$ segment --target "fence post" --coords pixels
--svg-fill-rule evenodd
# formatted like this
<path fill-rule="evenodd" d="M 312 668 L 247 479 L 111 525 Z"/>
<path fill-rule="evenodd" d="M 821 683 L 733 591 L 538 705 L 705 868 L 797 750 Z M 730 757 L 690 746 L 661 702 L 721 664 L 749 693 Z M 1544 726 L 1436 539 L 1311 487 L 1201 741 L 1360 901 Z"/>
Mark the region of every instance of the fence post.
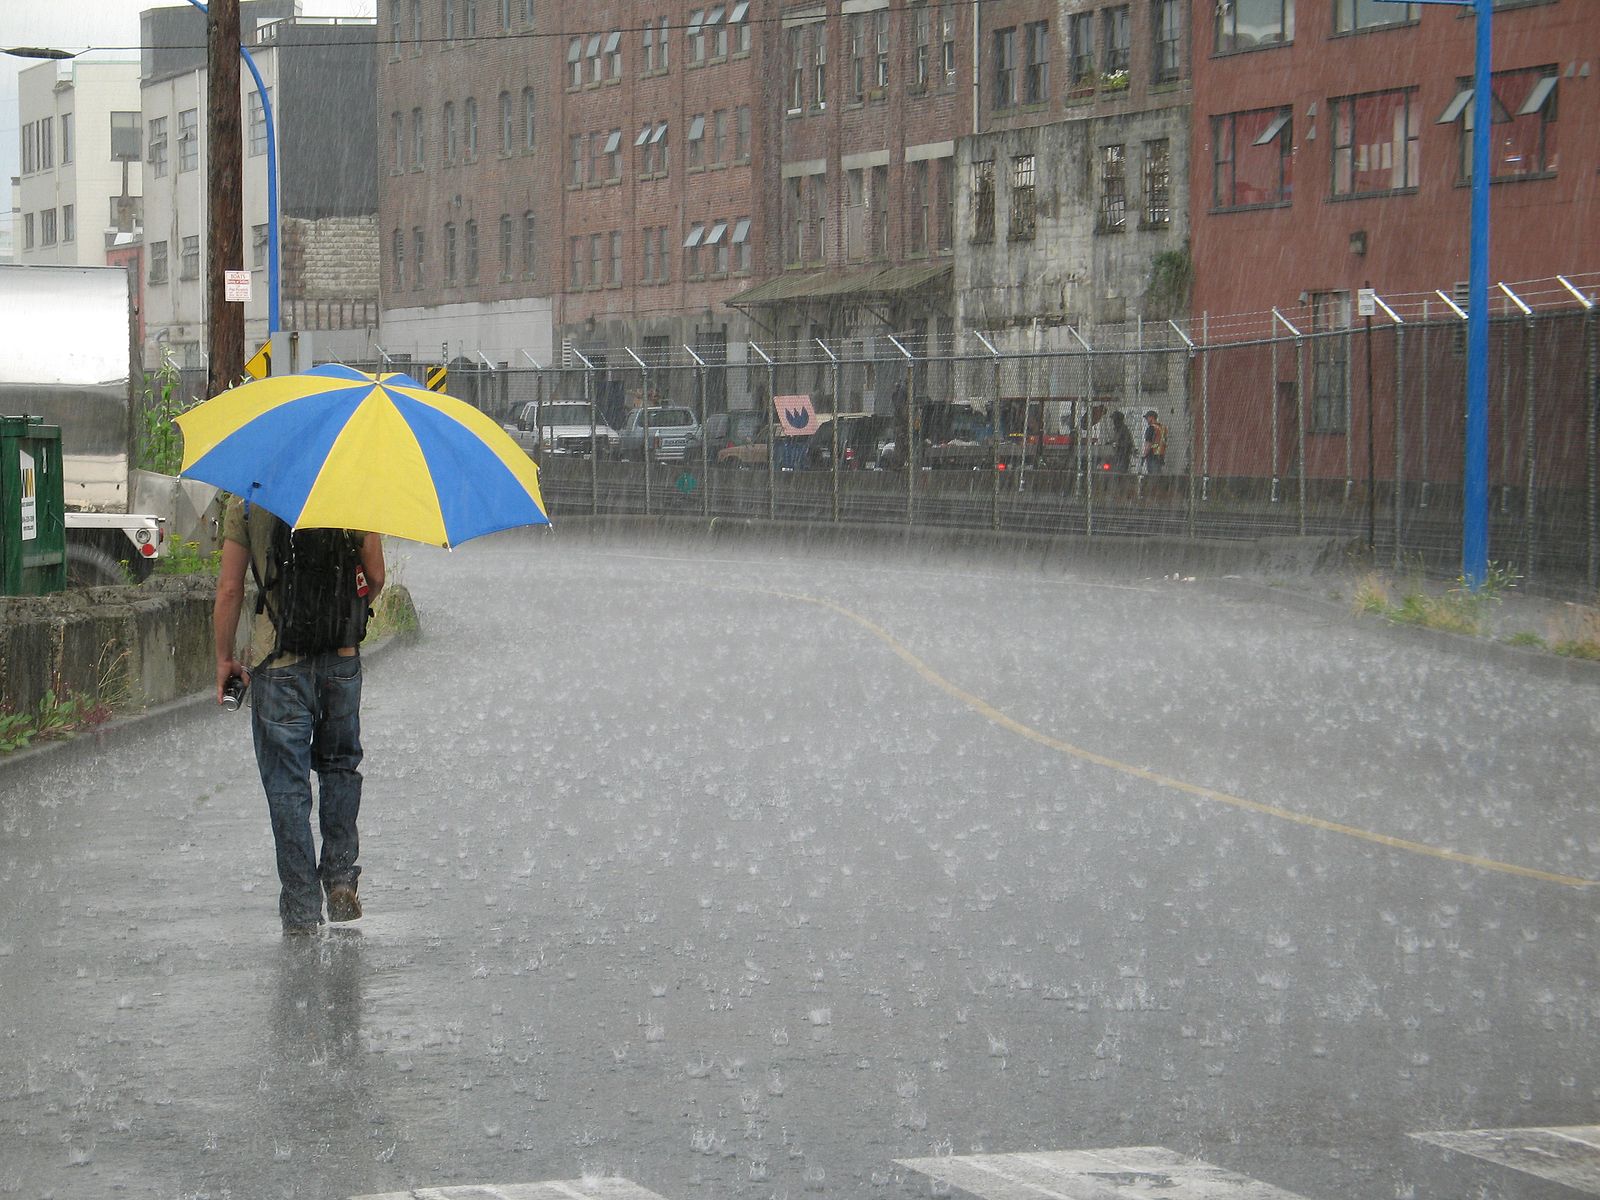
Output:
<path fill-rule="evenodd" d="M 1532 309 L 1510 288 L 1501 281 L 1499 288 L 1518 308 L 1523 316 L 1525 385 L 1524 424 L 1524 451 L 1525 483 L 1524 506 L 1525 557 L 1523 575 L 1524 581 L 1532 580 L 1534 572 L 1534 559 L 1536 547 L 1536 533 L 1534 522 L 1536 511 L 1535 492 L 1536 456 L 1534 443 L 1536 391 L 1534 377 L 1534 315 Z"/>
<path fill-rule="evenodd" d="M 1397 576 L 1402 566 L 1404 443 L 1404 383 L 1405 379 L 1404 326 L 1398 323 L 1395 328 L 1395 379 L 1393 427 L 1394 464 L 1391 502 L 1394 546 L 1393 551 L 1393 568 Z"/>
<path fill-rule="evenodd" d="M 993 359 L 994 384 L 991 408 L 991 528 L 997 532 L 1000 527 L 1000 438 L 1001 434 L 1000 419 L 1000 394 L 1002 379 L 1002 362 L 1000 353 L 981 331 L 974 331 L 974 335 L 989 352 Z"/>
<path fill-rule="evenodd" d="M 1197 480 L 1202 477 L 1196 470 L 1195 446 L 1197 441 L 1192 414 L 1192 406 L 1186 402 L 1186 410 L 1191 414 L 1190 429 L 1191 447 L 1188 468 L 1188 497 L 1187 534 L 1192 541 L 1197 535 Z M 1195 345 L 1175 322 L 1169 318 L 1168 323 L 1186 345 L 1186 368 L 1193 363 L 1195 356 Z M 1202 378 L 1202 413 L 1206 403 L 1205 382 Z M 1185 381 L 1190 378 L 1191 372 L 1185 369 Z M 1202 460 L 1202 467 L 1209 466 Z M 1187 395 L 1187 382 L 1185 389 Z"/>
<path fill-rule="evenodd" d="M 830 421 L 830 430 L 832 451 L 831 506 L 831 522 L 838 525 L 840 518 L 839 479 L 839 446 L 838 442 L 840 405 L 842 392 L 842 377 L 840 360 L 821 338 L 815 338 L 816 343 L 824 352 L 832 363 L 833 387 L 832 415 Z"/>
<path fill-rule="evenodd" d="M 768 411 L 765 417 L 768 458 L 768 498 L 769 520 L 776 521 L 775 471 L 774 450 L 775 433 L 774 428 L 776 411 L 775 398 L 776 394 L 775 365 L 774 361 L 760 346 L 753 342 L 747 342 L 748 348 L 758 354 L 766 365 L 767 373 L 767 383 Z"/>
<path fill-rule="evenodd" d="M 1298 531 L 1301 536 L 1305 536 L 1307 508 L 1305 364 L 1304 341 L 1298 335 L 1295 340 L 1297 372 L 1297 414 L 1298 436 L 1297 456 L 1298 496 Z"/>
<path fill-rule="evenodd" d="M 1580 292 L 1563 275 L 1556 278 L 1579 302 L 1585 313 L 1584 326 L 1587 365 L 1585 395 L 1586 399 L 1587 579 L 1588 590 L 1593 593 L 1600 584 L 1600 461 L 1596 461 L 1600 451 L 1597 441 L 1600 437 L 1600 362 L 1597 356 L 1594 301 Z"/>
<path fill-rule="evenodd" d="M 894 335 L 888 334 L 888 339 L 902 355 L 906 362 L 907 381 L 905 391 L 908 415 L 907 448 L 909 452 L 910 413 L 915 403 L 913 384 L 915 380 L 914 356 Z M 914 489 L 908 483 L 906 519 L 909 526 L 913 521 Z M 907 477 L 909 482 L 912 478 L 908 461 Z"/>
<path fill-rule="evenodd" d="M 1201 358 L 1202 388 L 1202 428 L 1203 432 L 1202 449 L 1202 501 L 1209 502 L 1209 359 L 1210 355 L 1209 332 L 1209 314 L 1203 311 L 1201 328 L 1203 352 Z M 1194 349 L 1191 343 L 1190 351 L 1192 355 Z"/>
<path fill-rule="evenodd" d="M 1277 388 L 1278 372 L 1278 338 L 1274 336 L 1270 345 L 1270 370 L 1269 391 L 1271 462 L 1271 479 L 1269 491 L 1269 503 L 1277 503 L 1279 499 L 1279 444 Z"/>
<path fill-rule="evenodd" d="M 709 445 L 704 434 L 707 377 L 706 362 L 686 343 L 683 348 L 695 365 L 697 381 L 697 417 L 701 434 L 700 439 L 702 463 L 702 470 L 700 478 L 700 489 L 702 497 L 702 517 L 709 517 L 709 494 L 708 467 Z M 686 455 L 685 460 L 685 473 L 689 469 Z"/>

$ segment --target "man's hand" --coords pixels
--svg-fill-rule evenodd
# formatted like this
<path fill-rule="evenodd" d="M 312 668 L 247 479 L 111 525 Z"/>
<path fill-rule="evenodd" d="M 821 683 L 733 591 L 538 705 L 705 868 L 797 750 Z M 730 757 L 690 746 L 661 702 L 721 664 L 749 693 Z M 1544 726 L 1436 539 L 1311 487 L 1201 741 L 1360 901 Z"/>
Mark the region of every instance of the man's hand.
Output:
<path fill-rule="evenodd" d="M 216 688 L 216 701 L 220 706 L 223 702 L 224 690 L 230 678 L 236 675 L 244 679 L 247 686 L 250 680 L 250 672 L 244 664 L 231 657 L 225 660 L 219 660 L 217 665 Z"/>

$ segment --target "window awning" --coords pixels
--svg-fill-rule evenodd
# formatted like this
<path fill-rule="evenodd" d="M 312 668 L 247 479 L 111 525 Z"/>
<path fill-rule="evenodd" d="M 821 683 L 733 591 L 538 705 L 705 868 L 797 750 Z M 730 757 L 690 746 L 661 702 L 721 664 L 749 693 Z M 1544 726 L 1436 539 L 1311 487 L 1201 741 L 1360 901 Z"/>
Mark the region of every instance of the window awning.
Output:
<path fill-rule="evenodd" d="M 1291 118 L 1291 113 L 1285 112 L 1279 114 L 1268 126 L 1264 132 L 1252 143 L 1257 146 L 1264 146 L 1269 144 L 1278 137 Z"/>
<path fill-rule="evenodd" d="M 1458 91 L 1436 122 L 1438 124 L 1449 124 L 1458 119 L 1471 101 L 1473 94 L 1473 88 L 1465 88 Z"/>
<path fill-rule="evenodd" d="M 706 18 L 706 25 L 709 26 L 717 24 L 721 22 L 725 10 L 723 6 L 719 6 L 710 11 Z"/>
<path fill-rule="evenodd" d="M 746 218 L 738 221 L 735 226 L 730 240 L 732 244 L 742 244 L 747 240 L 751 221 Z"/>
<path fill-rule="evenodd" d="M 609 154 L 615 153 L 618 149 L 620 144 L 620 130 L 612 130 L 604 146 L 604 153 Z"/>
<path fill-rule="evenodd" d="M 1459 90 L 1436 122 L 1438 124 L 1449 124 L 1458 119 L 1464 119 L 1464 126 L 1469 132 L 1472 128 L 1474 89 L 1467 87 Z M 1537 105 L 1531 109 L 1525 104 L 1521 114 L 1536 111 L 1547 99 L 1550 90 L 1545 89 L 1541 95 L 1541 89 L 1546 82 L 1554 86 L 1556 77 L 1552 76 L 1542 81 L 1530 96 L 1527 104 L 1533 104 L 1537 97 Z M 1503 123 L 1511 119 L 1498 96 L 1494 95 L 1491 88 L 1492 123 Z"/>
<path fill-rule="evenodd" d="M 710 246 L 719 244 L 727 228 L 727 222 L 716 222 L 712 227 L 704 241 L 705 245 Z"/>
<path fill-rule="evenodd" d="M 728 22 L 731 24 L 742 22 L 745 18 L 749 7 L 749 0 L 740 0 L 733 8 L 728 18 Z"/>
<path fill-rule="evenodd" d="M 574 38 L 569 45 L 567 60 L 570 63 L 579 61 L 582 56 L 582 38 Z"/>
<path fill-rule="evenodd" d="M 692 15 L 686 31 L 686 36 L 693 37 L 698 33 L 704 22 L 704 10 L 696 10 Z"/>
<path fill-rule="evenodd" d="M 637 147 L 643 145 L 649 140 L 651 132 L 651 126 L 647 123 L 641 130 L 636 139 L 634 146 Z"/>
<path fill-rule="evenodd" d="M 690 231 L 683 244 L 683 248 L 688 249 L 699 245 L 704 231 L 704 225 L 694 225 Z"/>
<path fill-rule="evenodd" d="M 705 121 L 704 115 L 698 115 L 693 118 L 688 135 L 688 140 L 693 141 L 698 140 L 703 136 Z"/>
<path fill-rule="evenodd" d="M 607 37 L 605 44 L 605 52 L 609 54 L 615 52 L 618 48 L 620 43 L 621 35 L 620 31 L 613 31 Z"/>
<path fill-rule="evenodd" d="M 601 35 L 597 33 L 590 38 L 587 48 L 586 57 L 593 57 L 598 53 L 601 42 Z"/>
<path fill-rule="evenodd" d="M 1526 116 L 1540 111 L 1548 101 L 1557 83 L 1558 77 L 1554 75 L 1542 77 L 1518 112 L 1517 116 Z"/>
<path fill-rule="evenodd" d="M 652 144 L 659 143 L 667 135 L 668 123 L 663 121 L 656 127 L 651 139 Z"/>
<path fill-rule="evenodd" d="M 922 290 L 948 289 L 953 275 L 953 265 L 945 262 L 936 264 L 892 267 L 842 276 L 834 271 L 786 273 L 730 298 L 727 302 L 732 306 L 798 304 L 839 299 L 900 299 Z"/>

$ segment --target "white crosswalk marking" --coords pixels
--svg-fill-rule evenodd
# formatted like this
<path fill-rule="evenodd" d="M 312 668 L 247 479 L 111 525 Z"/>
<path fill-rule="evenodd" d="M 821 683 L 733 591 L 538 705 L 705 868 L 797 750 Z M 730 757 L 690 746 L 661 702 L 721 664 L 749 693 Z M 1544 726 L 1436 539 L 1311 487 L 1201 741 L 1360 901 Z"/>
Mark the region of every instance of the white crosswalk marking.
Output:
<path fill-rule="evenodd" d="M 1570 1126 L 1425 1132 L 1410 1134 L 1415 1139 L 1560 1184 L 1573 1190 L 1600 1196 L 1600 1126 Z"/>
<path fill-rule="evenodd" d="M 1303 1200 L 1295 1194 L 1156 1145 L 1056 1152 L 938 1157 L 897 1160 L 901 1165 L 988 1200 L 1149 1200 L 1154 1193 L 1166 1200 Z"/>
<path fill-rule="evenodd" d="M 625 1179 L 613 1177 L 496 1185 L 481 1184 L 430 1188 L 354 1197 L 350 1200 L 663 1200 L 658 1195 Z"/>

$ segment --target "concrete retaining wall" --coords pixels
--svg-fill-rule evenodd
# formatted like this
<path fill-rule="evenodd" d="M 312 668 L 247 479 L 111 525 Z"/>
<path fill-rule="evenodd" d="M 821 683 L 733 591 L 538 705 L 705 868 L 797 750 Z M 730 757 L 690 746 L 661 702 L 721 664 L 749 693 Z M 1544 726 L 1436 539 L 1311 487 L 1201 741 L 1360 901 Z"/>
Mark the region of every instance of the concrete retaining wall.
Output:
<path fill-rule="evenodd" d="M 195 577 L 156 578 L 136 587 L 109 587 L 74 590 L 49 596 L 0 598 L 0 706 L 18 710 L 31 707 L 52 687 L 116 704 L 144 707 L 210 687 L 215 679 L 211 617 L 215 592 L 215 580 Z"/>

